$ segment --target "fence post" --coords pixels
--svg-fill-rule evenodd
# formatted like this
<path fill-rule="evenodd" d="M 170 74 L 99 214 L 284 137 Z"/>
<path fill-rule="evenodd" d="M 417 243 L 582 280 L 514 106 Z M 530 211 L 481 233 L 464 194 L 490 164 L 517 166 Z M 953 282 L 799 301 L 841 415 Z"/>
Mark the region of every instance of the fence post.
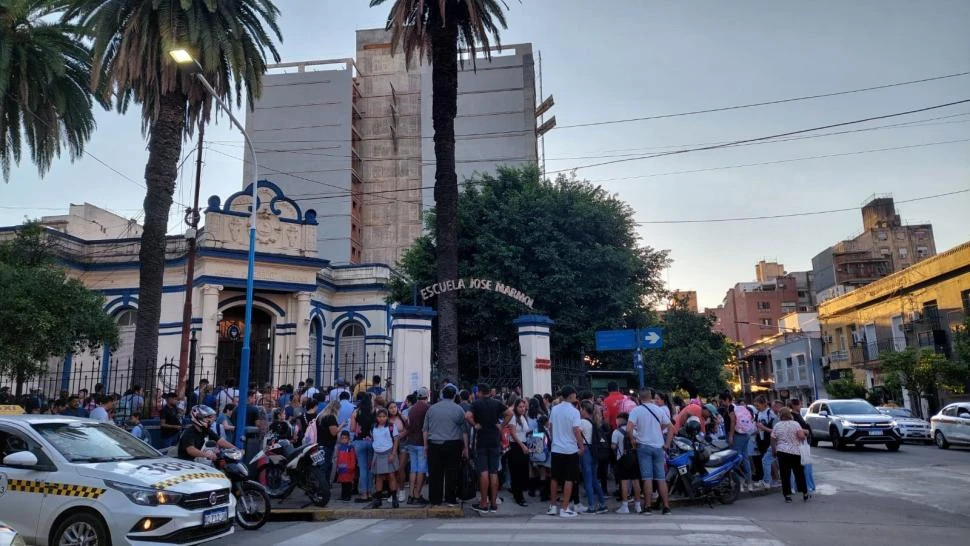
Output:
<path fill-rule="evenodd" d="M 103 350 L 102 364 L 100 378 L 99 382 L 103 385 L 107 385 L 109 376 L 111 352 L 110 353 L 110 348 L 106 345 Z"/>

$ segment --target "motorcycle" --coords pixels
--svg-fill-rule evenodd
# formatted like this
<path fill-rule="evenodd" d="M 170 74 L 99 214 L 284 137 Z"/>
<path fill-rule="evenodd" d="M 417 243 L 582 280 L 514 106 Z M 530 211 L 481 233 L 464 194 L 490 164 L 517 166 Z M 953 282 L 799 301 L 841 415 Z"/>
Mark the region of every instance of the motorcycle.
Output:
<path fill-rule="evenodd" d="M 217 454 L 215 461 L 203 460 L 226 474 L 230 481 L 232 494 L 236 497 L 236 511 L 235 518 L 240 527 L 246 530 L 256 530 L 262 527 L 268 520 L 271 509 L 271 501 L 264 487 L 260 484 L 249 479 L 249 472 L 246 466 L 242 461 L 242 452 L 234 449 L 228 449 L 216 450 L 214 442 L 210 442 L 203 448 L 203 452 L 211 451 Z"/>
<path fill-rule="evenodd" d="M 716 499 L 723 504 L 730 504 L 736 501 L 740 493 L 740 479 L 738 471 L 743 457 L 734 450 L 726 449 L 718 451 L 712 451 L 716 447 L 694 439 L 689 439 L 677 436 L 674 440 L 667 458 L 668 468 L 666 478 L 669 492 L 672 496 L 679 493 L 685 498 L 704 499 L 712 506 L 712 499 Z"/>
<path fill-rule="evenodd" d="M 324 507 L 329 503 L 331 492 L 327 459 L 330 455 L 313 442 L 297 448 L 288 440 L 279 440 L 270 434 L 264 442 L 263 449 L 254 456 L 249 465 L 251 479 L 263 485 L 270 498 L 277 499 L 284 499 L 290 496 L 296 487 L 300 487 L 315 506 Z"/>

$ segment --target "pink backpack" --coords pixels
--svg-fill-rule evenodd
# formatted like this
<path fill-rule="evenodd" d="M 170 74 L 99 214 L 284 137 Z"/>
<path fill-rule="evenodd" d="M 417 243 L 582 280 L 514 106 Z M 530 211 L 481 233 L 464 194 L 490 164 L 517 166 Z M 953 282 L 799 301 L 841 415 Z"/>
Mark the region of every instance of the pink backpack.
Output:
<path fill-rule="evenodd" d="M 736 418 L 735 432 L 742 434 L 752 434 L 756 429 L 753 418 L 749 410 L 743 405 L 739 405 L 735 404 L 733 407 Z"/>

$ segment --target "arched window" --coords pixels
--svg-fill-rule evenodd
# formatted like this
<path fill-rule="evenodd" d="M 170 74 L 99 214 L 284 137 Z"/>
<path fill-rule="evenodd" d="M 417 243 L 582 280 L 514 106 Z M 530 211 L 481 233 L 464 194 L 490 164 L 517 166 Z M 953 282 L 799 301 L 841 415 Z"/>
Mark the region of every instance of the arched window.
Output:
<path fill-rule="evenodd" d="M 310 370 L 314 370 L 320 365 L 321 351 L 321 324 L 319 320 L 312 320 L 309 337 L 309 362 Z"/>
<path fill-rule="evenodd" d="M 121 312 L 115 317 L 119 328 L 119 343 L 117 347 L 111 354 L 112 360 L 126 366 L 133 355 L 134 342 L 137 317 L 137 309 L 127 309 Z"/>
<path fill-rule="evenodd" d="M 356 322 L 351 322 L 340 328 L 337 345 L 337 358 L 343 370 L 347 370 L 349 366 L 356 364 L 364 364 L 366 361 L 365 338 L 365 332 L 363 326 Z"/>

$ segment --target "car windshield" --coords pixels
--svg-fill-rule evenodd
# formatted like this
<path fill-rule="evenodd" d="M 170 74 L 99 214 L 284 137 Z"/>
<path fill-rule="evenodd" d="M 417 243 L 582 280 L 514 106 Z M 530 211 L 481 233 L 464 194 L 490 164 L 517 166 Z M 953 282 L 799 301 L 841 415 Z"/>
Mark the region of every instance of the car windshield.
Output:
<path fill-rule="evenodd" d="M 108 462 L 141 459 L 157 458 L 161 456 L 158 452 L 127 432 L 113 425 L 100 423 L 70 422 L 66 423 L 42 423 L 33 425 L 34 429 L 62 455 L 71 462 Z"/>
<path fill-rule="evenodd" d="M 913 416 L 911 410 L 904 408 L 884 408 L 879 411 L 892 416 L 900 418 L 912 418 Z"/>
<path fill-rule="evenodd" d="M 837 415 L 880 415 L 882 414 L 866 401 L 844 401 L 842 402 L 831 402 L 829 405 L 832 414 Z"/>

